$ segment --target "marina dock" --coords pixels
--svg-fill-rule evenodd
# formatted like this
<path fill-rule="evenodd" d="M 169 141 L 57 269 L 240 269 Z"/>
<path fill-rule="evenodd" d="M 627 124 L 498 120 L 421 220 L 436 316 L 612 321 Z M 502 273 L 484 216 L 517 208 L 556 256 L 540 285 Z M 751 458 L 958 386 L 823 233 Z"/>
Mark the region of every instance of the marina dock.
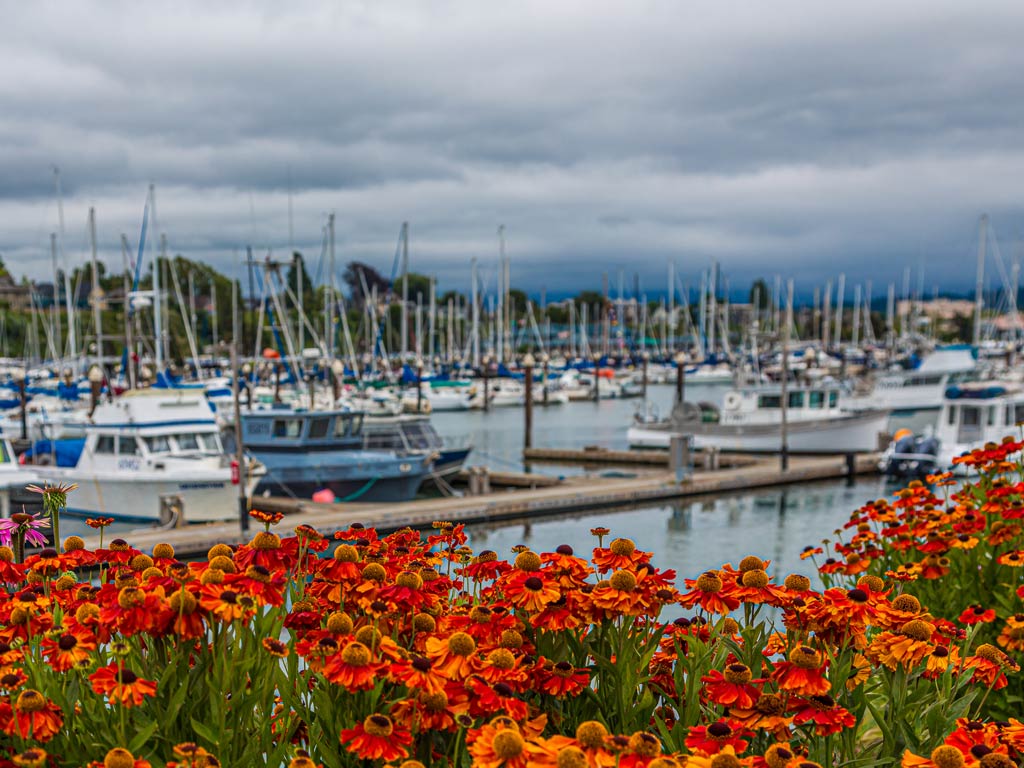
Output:
<path fill-rule="evenodd" d="M 629 450 L 614 450 L 599 446 L 586 446 L 582 450 L 553 448 L 528 448 L 523 451 L 524 462 L 566 463 L 579 464 L 644 465 L 667 467 L 669 463 L 669 451 L 659 449 Z M 748 466 L 757 462 L 755 458 L 734 452 L 716 451 L 715 460 L 720 468 Z M 698 449 L 692 453 L 694 465 L 703 465 L 710 453 Z"/>
<path fill-rule="evenodd" d="M 878 454 L 859 454 L 848 460 L 847 456 L 793 457 L 786 472 L 780 471 L 778 458 L 757 459 L 748 465 L 710 472 L 698 471 L 678 483 L 673 472 L 654 470 L 629 477 L 571 477 L 549 487 L 513 491 L 507 490 L 472 496 L 418 500 L 394 504 L 325 504 L 304 500 L 271 497 L 254 499 L 255 508 L 287 514 L 279 529 L 286 536 L 299 524 L 310 525 L 329 537 L 357 522 L 384 532 L 403 528 L 428 529 L 436 519 L 466 524 L 537 518 L 573 512 L 757 488 L 832 479 L 877 472 Z M 145 529 L 119 534 L 137 548 L 148 552 L 160 541 L 171 544 L 179 558 L 202 556 L 217 542 L 235 546 L 248 541 L 260 525 L 253 523 L 248 534 L 243 534 L 237 521 L 163 529 Z M 98 547 L 97 536 L 85 541 L 88 548 Z"/>

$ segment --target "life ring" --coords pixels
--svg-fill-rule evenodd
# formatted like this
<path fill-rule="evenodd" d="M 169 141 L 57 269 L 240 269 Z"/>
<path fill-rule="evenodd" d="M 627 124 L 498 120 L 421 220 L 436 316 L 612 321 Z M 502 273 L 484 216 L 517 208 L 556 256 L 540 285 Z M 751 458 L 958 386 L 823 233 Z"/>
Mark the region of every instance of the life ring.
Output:
<path fill-rule="evenodd" d="M 729 410 L 736 410 L 740 407 L 742 400 L 742 396 L 736 392 L 730 392 L 725 395 L 723 403 L 724 409 Z"/>

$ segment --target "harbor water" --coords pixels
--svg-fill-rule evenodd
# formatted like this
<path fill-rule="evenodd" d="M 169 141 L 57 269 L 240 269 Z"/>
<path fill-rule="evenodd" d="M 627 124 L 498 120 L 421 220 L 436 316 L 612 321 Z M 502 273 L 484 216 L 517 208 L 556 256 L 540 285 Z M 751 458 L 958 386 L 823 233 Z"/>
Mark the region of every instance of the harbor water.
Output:
<path fill-rule="evenodd" d="M 627 430 L 637 410 L 643 408 L 643 400 L 639 398 L 571 402 L 563 405 L 536 406 L 533 413 L 532 442 L 536 447 L 580 449 L 588 445 L 597 445 L 611 449 L 628 449 L 626 438 Z M 492 408 L 488 413 L 481 410 L 437 413 L 432 416 L 432 423 L 442 436 L 459 444 L 467 441 L 475 447 L 467 464 L 486 465 L 497 471 L 525 471 L 522 456 L 525 418 L 522 407 Z M 665 385 L 651 385 L 648 390 L 649 406 L 666 416 L 671 409 L 675 388 Z M 536 464 L 530 465 L 530 471 L 559 475 L 578 474 L 584 470 L 578 467 Z"/>
<path fill-rule="evenodd" d="M 745 555 L 755 555 L 771 562 L 769 570 L 779 582 L 789 573 L 802 573 L 820 585 L 812 562 L 800 560 L 800 553 L 806 545 L 818 545 L 848 520 L 852 511 L 868 501 L 890 494 L 896 488 L 877 475 L 852 481 L 830 481 L 680 500 L 676 502 L 631 508 L 600 510 L 586 513 L 490 525 L 468 526 L 470 545 L 476 550 L 491 549 L 504 558 L 511 558 L 511 548 L 521 543 L 539 552 L 550 552 L 563 543 L 571 546 L 577 554 L 587 558 L 598 539 L 590 533 L 592 528 L 605 527 L 611 531 L 604 544 L 621 535 L 633 539 L 639 548 L 653 553 L 653 563 L 659 568 L 677 570 L 680 588 L 683 578 L 695 578 L 703 572 L 730 562 L 735 567 Z"/>

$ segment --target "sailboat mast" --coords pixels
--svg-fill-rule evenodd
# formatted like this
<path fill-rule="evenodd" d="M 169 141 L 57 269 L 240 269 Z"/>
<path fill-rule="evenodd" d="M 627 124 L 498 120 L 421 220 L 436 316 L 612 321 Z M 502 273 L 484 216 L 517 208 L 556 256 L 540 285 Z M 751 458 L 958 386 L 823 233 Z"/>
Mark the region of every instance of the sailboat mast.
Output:
<path fill-rule="evenodd" d="M 124 313 L 125 353 L 125 368 L 124 375 L 129 389 L 135 389 L 135 381 L 134 368 L 132 360 L 133 341 L 132 334 L 131 291 L 131 273 L 128 241 L 126 235 L 122 234 L 121 239 L 123 264 L 124 268 L 123 288 L 124 292 Z"/>
<path fill-rule="evenodd" d="M 335 299 L 335 215 L 333 211 L 328 217 L 328 263 L 329 277 L 328 282 L 329 294 L 327 304 L 327 329 L 328 333 L 327 348 L 328 364 L 332 364 L 335 357 L 335 323 L 334 319 Z"/>
<path fill-rule="evenodd" d="M 674 316 L 675 298 L 675 292 L 674 263 L 670 262 L 668 266 L 667 303 L 668 322 L 667 320 L 666 354 L 672 354 L 675 344 L 674 333 L 675 335 L 675 320 Z M 703 333 L 703 316 L 702 314 L 701 327 Z"/>
<path fill-rule="evenodd" d="M 401 306 L 400 353 L 402 363 L 408 359 L 408 331 L 409 327 L 408 316 L 408 250 L 409 228 L 408 222 L 403 222 L 401 230 L 402 248 L 401 277 L 402 281 Z"/>
<path fill-rule="evenodd" d="M 471 260 L 471 290 L 472 312 L 472 364 L 474 368 L 478 367 L 480 363 L 480 343 L 479 320 L 478 274 L 477 273 L 478 267 L 477 260 L 474 256 Z"/>
<path fill-rule="evenodd" d="M 64 272 L 65 302 L 68 327 L 68 349 L 69 355 L 76 355 L 78 351 L 70 274 L 64 248 L 65 224 L 59 168 L 55 167 L 54 172 L 58 212 L 58 247 Z"/>
<path fill-rule="evenodd" d="M 155 342 L 154 346 L 156 373 L 158 377 L 163 370 L 163 313 L 162 309 L 160 259 L 156 258 L 153 264 L 153 299 Z M 149 188 L 154 233 L 158 232 L 157 213 L 155 194 L 155 185 L 151 184 Z M 166 236 L 161 234 L 161 252 L 166 252 Z"/>
<path fill-rule="evenodd" d="M 436 305 L 436 277 L 431 277 L 429 284 L 428 332 L 427 349 L 427 355 L 432 361 L 435 355 Z"/>
<path fill-rule="evenodd" d="M 90 300 L 92 305 L 94 326 L 96 341 L 96 358 L 98 363 L 102 368 L 104 354 L 103 343 L 102 320 L 100 301 L 101 290 L 99 280 L 99 273 L 97 257 L 97 243 L 95 211 L 94 207 L 90 207 L 88 218 L 91 252 L 91 264 L 92 286 Z"/>
<path fill-rule="evenodd" d="M 836 303 L 835 327 L 834 336 L 834 343 L 837 348 L 841 348 L 842 343 L 843 315 L 845 292 L 845 273 L 840 273 L 838 281 Z"/>
<path fill-rule="evenodd" d="M 51 233 L 50 237 L 51 243 L 51 252 L 53 275 L 53 301 L 51 306 L 52 326 L 51 341 L 53 348 L 54 362 L 62 358 L 62 336 L 60 318 L 60 296 L 58 258 L 58 241 L 56 233 Z"/>
<path fill-rule="evenodd" d="M 983 303 L 984 277 L 984 264 L 986 249 L 986 243 L 988 216 L 984 213 L 979 220 L 978 248 L 976 280 L 973 343 L 975 347 L 980 346 Z"/>

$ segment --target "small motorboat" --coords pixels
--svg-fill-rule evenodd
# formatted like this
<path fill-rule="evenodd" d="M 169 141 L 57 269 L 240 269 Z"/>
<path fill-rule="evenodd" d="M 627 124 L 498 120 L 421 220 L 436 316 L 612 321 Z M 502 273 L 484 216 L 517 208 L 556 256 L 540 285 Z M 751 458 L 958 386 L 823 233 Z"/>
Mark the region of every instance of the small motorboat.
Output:
<path fill-rule="evenodd" d="M 879 470 L 888 477 L 899 479 L 920 479 L 939 470 L 939 458 L 940 440 L 929 432 L 918 436 L 908 429 L 900 429 L 894 434 L 893 439 L 881 456 L 879 462 Z"/>

